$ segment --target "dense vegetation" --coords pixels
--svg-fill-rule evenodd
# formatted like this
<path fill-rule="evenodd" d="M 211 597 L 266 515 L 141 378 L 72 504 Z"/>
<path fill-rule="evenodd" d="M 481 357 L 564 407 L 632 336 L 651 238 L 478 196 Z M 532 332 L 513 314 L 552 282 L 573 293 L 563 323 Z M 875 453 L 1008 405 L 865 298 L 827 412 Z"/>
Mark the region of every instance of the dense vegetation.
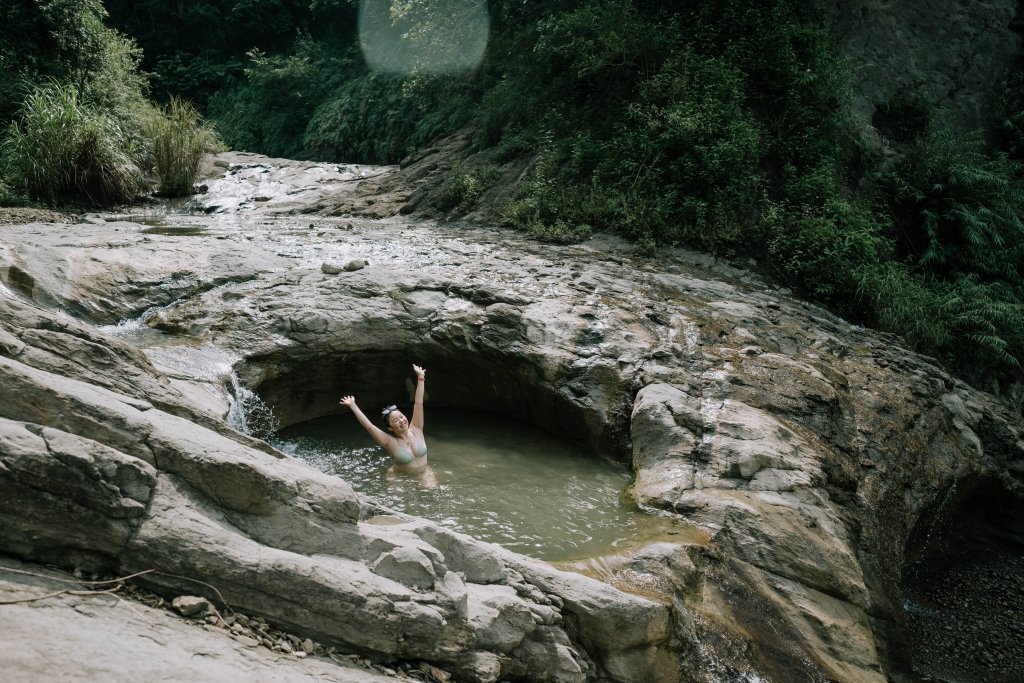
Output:
<path fill-rule="evenodd" d="M 148 81 L 138 68 L 141 52 L 134 42 L 103 23 L 107 13 L 98 0 L 11 0 L 0 6 L 0 204 L 32 202 L 107 205 L 136 199 L 151 177 L 159 180 L 161 192 L 190 193 L 197 159 L 216 140 L 211 128 L 203 124 L 190 104 L 176 101 L 166 113 L 147 100 Z M 182 167 L 194 170 L 186 179 L 181 176 Z"/>
<path fill-rule="evenodd" d="M 113 24 L 143 46 L 142 69 L 153 74 L 154 95 L 190 98 L 214 119 L 229 145 L 266 154 L 359 162 L 395 162 L 439 136 L 471 124 L 479 147 L 495 149 L 497 162 L 531 157 L 531 175 L 499 210 L 501 221 L 541 239 L 571 242 L 603 229 L 630 236 L 644 252 L 675 244 L 756 260 L 779 279 L 855 320 L 903 335 L 922 352 L 939 356 L 973 380 L 1019 376 L 1024 352 L 1024 294 L 1021 277 L 1024 194 L 1024 68 L 1007 75 L 1000 126 L 974 136 L 952 133 L 915 92 L 881 106 L 873 122 L 854 116 L 852 68 L 837 57 L 809 1 L 693 0 L 669 3 L 652 0 L 449 0 L 371 0 L 378 13 L 390 19 L 410 61 L 407 71 L 370 71 L 358 40 L 358 0 L 214 0 L 193 3 L 107 0 Z M 119 50 L 75 51 L 90 34 L 73 24 L 44 40 L 33 30 L 3 33 L 0 52 L 9 61 L 11 39 L 38 56 L 6 70 L 73 84 L 79 101 L 96 106 L 80 75 L 120 69 L 133 75 L 138 52 L 118 34 L 108 33 L 104 43 Z M 439 74 L 426 57 L 444 49 L 444 32 L 482 3 L 490 8 L 490 42 L 480 67 Z M 455 212 L 467 209 L 497 175 L 494 168 L 472 171 L 455 168 L 439 208 Z M 121 104 L 109 109 L 122 119 L 139 99 L 121 94 Z M 90 0 L 56 0 L 40 6 L 94 6 Z M 111 92 L 142 92 L 125 76 Z M 0 105 L 0 116 L 13 117 L 9 96 Z M 107 54 L 98 66 L 82 55 Z"/>

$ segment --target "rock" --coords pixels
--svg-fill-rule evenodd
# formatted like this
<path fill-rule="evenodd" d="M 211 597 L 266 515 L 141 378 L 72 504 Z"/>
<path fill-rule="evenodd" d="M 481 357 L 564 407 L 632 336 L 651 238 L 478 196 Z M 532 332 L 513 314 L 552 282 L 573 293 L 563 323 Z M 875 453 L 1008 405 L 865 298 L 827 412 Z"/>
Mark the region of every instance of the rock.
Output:
<path fill-rule="evenodd" d="M 321 265 L 321 271 L 326 274 L 333 275 L 339 274 L 345 270 L 345 268 L 332 264 L 326 262 Z"/>
<path fill-rule="evenodd" d="M 362 259 L 350 260 L 345 266 L 344 270 L 348 272 L 352 272 L 357 271 L 362 269 L 370 263 Z"/>
<path fill-rule="evenodd" d="M 282 657 L 262 648 L 246 647 L 219 629 L 205 630 L 173 613 L 115 595 L 76 596 L 65 594 L 34 602 L 4 605 L 2 662 L 4 680 L 12 683 L 53 680 L 136 681 L 166 678 L 171 671 L 175 680 L 214 680 L 226 683 L 246 683 L 263 680 L 288 681 L 317 680 L 326 683 L 383 683 L 389 679 L 371 670 L 347 663 L 310 658 L 303 660 Z M 40 566 L 22 564 L 0 555 L 0 594 L 21 595 L 28 593 L 54 593 L 66 589 L 69 576 Z M 7 572 L 9 568 L 31 571 L 34 576 Z M 60 656 L 54 656 L 50 646 L 60 647 Z"/>
<path fill-rule="evenodd" d="M 430 679 L 439 683 L 446 683 L 451 680 L 451 674 L 426 662 L 421 661 L 418 665 L 419 670 L 431 677 Z"/>
<path fill-rule="evenodd" d="M 766 679 L 880 681 L 901 676 L 899 654 L 907 643 L 901 574 L 934 510 L 964 517 L 985 481 L 1017 511 L 1024 459 L 1024 425 L 1018 412 L 951 377 L 935 361 L 907 351 L 898 339 L 853 326 L 710 258 L 668 250 L 655 265 L 635 260 L 625 243 L 604 236 L 572 247 L 538 245 L 471 226 L 360 221 L 343 245 L 355 253 L 382 254 L 376 265 L 340 279 L 323 277 L 314 264 L 349 258 L 305 229 L 286 245 L 273 230 L 236 240 L 243 230 L 227 224 L 218 237 L 192 236 L 188 246 L 118 221 L 57 231 L 45 226 L 9 225 L 0 237 L 0 395 L 18 399 L 0 401 L 0 500 L 0 550 L 79 567 L 87 574 L 160 568 L 142 581 L 169 596 L 197 590 L 192 578 L 218 587 L 228 604 L 327 645 L 393 660 L 423 660 L 466 680 L 514 679 L 627 681 L 697 679 L 715 662 Z M 196 409 L 194 396 L 223 380 L 226 366 L 271 405 L 282 425 L 337 412 L 338 386 L 365 387 L 366 402 L 393 402 L 409 371 L 380 349 L 414 349 L 435 377 L 459 379 L 428 384 L 429 400 L 460 409 L 480 405 L 551 431 L 578 434 L 584 448 L 629 459 L 635 470 L 634 498 L 668 516 L 684 516 L 696 531 L 686 543 L 652 539 L 623 560 L 617 584 L 644 588 L 649 600 L 382 508 L 350 487 L 225 426 L 213 410 Z M 225 359 L 203 385 L 199 362 L 169 378 L 148 356 L 102 331 L 42 306 L 60 307 L 92 322 L 108 323 L 160 305 L 161 348 L 183 330 Z M 287 177 L 336 179 L 351 171 L 237 156 L 236 173 L 211 183 L 207 201 L 228 208 L 228 181 L 248 187 L 271 175 L 283 186 L 254 215 L 295 210 L 305 200 L 284 190 Z M 262 640 L 259 620 L 236 621 Z M 301 191 L 322 199 L 326 181 Z M 384 197 L 371 210 L 388 210 Z"/>
<path fill-rule="evenodd" d="M 371 566 L 371 570 L 375 573 L 411 587 L 422 588 L 429 588 L 433 586 L 436 577 L 436 573 L 430 560 L 418 549 L 409 547 L 400 547 L 383 554 Z"/>
<path fill-rule="evenodd" d="M 172 602 L 173 609 L 183 616 L 189 617 L 194 616 L 201 616 L 212 608 L 211 604 L 205 598 L 194 596 L 178 596 Z"/>

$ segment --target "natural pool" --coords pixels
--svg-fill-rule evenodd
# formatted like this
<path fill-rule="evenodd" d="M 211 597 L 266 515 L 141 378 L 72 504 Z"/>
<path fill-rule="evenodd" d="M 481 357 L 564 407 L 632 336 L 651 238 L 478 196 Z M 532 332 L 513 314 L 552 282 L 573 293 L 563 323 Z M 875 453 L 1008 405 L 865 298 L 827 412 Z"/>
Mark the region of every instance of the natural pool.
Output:
<path fill-rule="evenodd" d="M 524 423 L 489 414 L 428 410 L 425 428 L 430 461 L 439 485 L 429 489 L 414 479 L 389 473 L 391 461 L 349 414 L 335 415 L 295 425 L 280 431 L 272 441 L 280 449 L 303 459 L 323 471 L 343 477 L 358 491 L 393 509 L 432 520 L 453 529 L 531 556 L 550 561 L 569 561 L 619 555 L 646 542 L 689 534 L 685 524 L 671 517 L 644 513 L 624 493 L 631 476 L 625 465 L 585 452 Z M 600 573 L 598 566 L 587 573 Z"/>

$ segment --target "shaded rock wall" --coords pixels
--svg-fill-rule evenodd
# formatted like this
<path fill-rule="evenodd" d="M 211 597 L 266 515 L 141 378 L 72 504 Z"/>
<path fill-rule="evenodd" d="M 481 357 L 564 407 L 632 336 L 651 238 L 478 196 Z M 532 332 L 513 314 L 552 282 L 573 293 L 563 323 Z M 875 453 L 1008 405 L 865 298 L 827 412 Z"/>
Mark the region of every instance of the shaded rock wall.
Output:
<path fill-rule="evenodd" d="M 857 67 L 857 86 L 862 98 L 861 107 L 870 118 L 876 107 L 902 95 L 919 93 L 931 107 L 945 110 L 948 119 L 962 129 L 989 128 L 995 121 L 997 101 L 1006 72 L 1020 56 L 1022 41 L 1022 5 L 1016 0 L 941 0 L 937 1 L 855 0 L 850 2 L 818 2 L 841 51 L 854 59 Z"/>

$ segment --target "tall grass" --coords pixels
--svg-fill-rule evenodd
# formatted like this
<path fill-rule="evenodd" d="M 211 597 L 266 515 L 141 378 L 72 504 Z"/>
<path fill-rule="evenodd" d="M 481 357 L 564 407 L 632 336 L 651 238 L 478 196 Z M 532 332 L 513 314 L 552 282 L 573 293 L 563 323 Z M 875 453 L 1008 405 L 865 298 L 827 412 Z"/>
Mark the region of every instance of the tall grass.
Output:
<path fill-rule="evenodd" d="M 157 193 L 166 196 L 184 196 L 192 193 L 194 184 L 198 177 L 200 162 L 203 154 L 218 144 L 219 139 L 213 127 L 203 120 L 190 102 L 172 96 L 168 104 L 150 116 L 146 128 L 146 133 L 151 142 L 150 150 L 151 162 L 159 182 Z"/>
<path fill-rule="evenodd" d="M 143 186 L 143 174 L 132 153 L 125 132 L 113 118 L 82 103 L 73 85 L 51 82 L 34 89 L 24 100 L 17 120 L 10 124 L 0 147 L 7 182 L 14 191 L 45 202 L 76 201 L 92 205 L 110 204 L 128 201 L 139 193 Z"/>

